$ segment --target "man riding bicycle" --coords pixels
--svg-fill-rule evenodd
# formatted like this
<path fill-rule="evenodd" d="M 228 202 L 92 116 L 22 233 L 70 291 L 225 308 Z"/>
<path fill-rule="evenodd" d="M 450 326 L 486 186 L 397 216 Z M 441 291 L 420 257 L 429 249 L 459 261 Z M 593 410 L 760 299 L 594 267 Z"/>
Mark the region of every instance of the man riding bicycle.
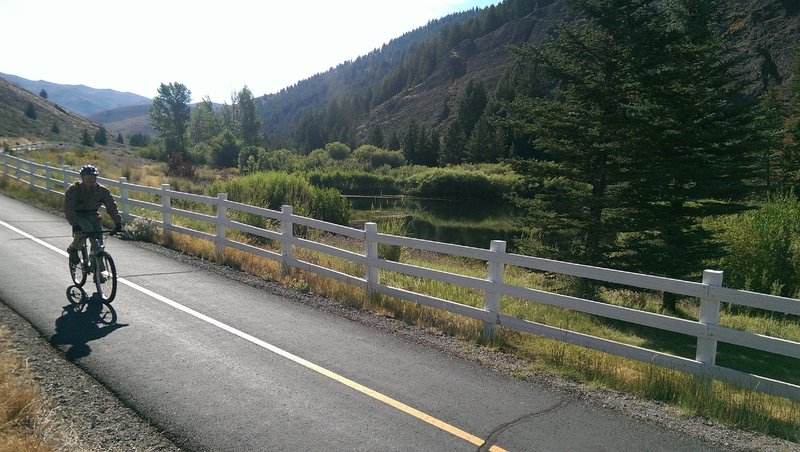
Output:
<path fill-rule="evenodd" d="M 92 253 L 96 253 L 98 241 L 101 235 L 102 225 L 101 217 L 98 210 L 101 205 L 105 206 L 107 212 L 115 224 L 115 231 L 120 232 L 122 228 L 122 220 L 115 201 L 108 188 L 98 183 L 97 178 L 99 171 L 92 165 L 83 165 L 80 170 L 81 181 L 75 183 L 66 190 L 64 202 L 64 212 L 67 220 L 72 227 L 74 239 L 67 249 L 69 256 L 69 265 L 73 266 L 79 262 L 78 251 L 83 245 L 84 241 L 88 236 L 90 240 Z"/>

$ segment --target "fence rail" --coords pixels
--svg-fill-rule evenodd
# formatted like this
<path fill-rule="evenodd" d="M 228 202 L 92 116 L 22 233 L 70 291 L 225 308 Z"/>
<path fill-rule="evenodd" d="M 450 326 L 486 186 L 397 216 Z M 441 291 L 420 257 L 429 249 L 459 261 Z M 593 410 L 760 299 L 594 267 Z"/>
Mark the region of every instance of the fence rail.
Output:
<path fill-rule="evenodd" d="M 504 241 L 491 241 L 490 250 L 379 233 L 375 223 L 366 223 L 362 230 L 295 215 L 291 206 L 285 206 L 279 211 L 229 201 L 226 194 L 211 197 L 174 191 L 166 183 L 157 188 L 131 184 L 124 177 L 117 180 L 99 178 L 103 184 L 113 188 L 126 222 L 138 217 L 130 211 L 135 208 L 159 213 L 161 219 L 152 220 L 166 232 L 182 233 L 212 242 L 220 255 L 227 248 L 239 250 L 279 262 L 283 273 L 290 274 L 295 268 L 311 272 L 362 288 L 368 296 L 385 295 L 444 310 L 484 322 L 484 334 L 491 335 L 498 326 L 542 336 L 584 347 L 685 372 L 708 379 L 722 381 L 800 402 L 800 386 L 720 366 L 715 363 L 718 341 L 794 358 L 800 360 L 800 343 L 792 341 L 719 326 L 721 301 L 800 317 L 800 300 L 722 287 L 722 271 L 705 270 L 702 282 L 686 281 L 507 253 Z M 515 285 L 504 281 L 505 265 L 700 298 L 700 320 L 688 320 Z M 697 341 L 696 357 L 692 359 L 551 326 L 507 315 L 499 310 L 502 297 L 512 297 L 526 302 L 543 304 L 695 337 Z M 486 261 L 488 277 L 483 278 L 453 273 L 382 259 L 378 255 L 378 244 L 390 245 Z M 59 168 L 28 161 L 0 152 L 0 173 L 42 192 L 63 195 L 68 184 L 80 176 L 65 165 Z M 484 307 L 476 307 L 381 283 L 381 270 L 454 285 L 484 292 Z M 356 252 L 295 236 L 295 225 L 347 237 L 363 242 L 363 252 Z M 298 255 L 299 250 L 318 252 L 356 264 L 364 274 L 353 275 L 302 260 Z M 280 253 L 231 239 L 229 229 L 280 242 Z M 213 234 L 174 224 L 173 215 L 207 223 Z M 260 217 L 275 224 L 274 230 L 250 225 L 237 220 L 243 214 Z M 175 199 L 208 206 L 207 212 L 196 212 L 175 206 Z M 160 199 L 159 203 L 133 198 L 131 192 Z"/>

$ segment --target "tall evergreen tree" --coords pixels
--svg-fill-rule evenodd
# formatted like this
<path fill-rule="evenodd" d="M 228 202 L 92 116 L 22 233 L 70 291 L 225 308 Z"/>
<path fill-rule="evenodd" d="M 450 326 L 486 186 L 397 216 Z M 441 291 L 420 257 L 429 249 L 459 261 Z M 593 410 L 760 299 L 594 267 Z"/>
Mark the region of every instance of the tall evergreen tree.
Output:
<path fill-rule="evenodd" d="M 108 142 L 107 131 L 102 125 L 96 132 L 94 136 L 94 141 L 98 144 L 102 145 L 106 145 Z"/>
<path fill-rule="evenodd" d="M 83 131 L 81 137 L 81 144 L 85 146 L 94 146 L 94 141 L 91 135 L 88 131 L 87 129 L 83 129 Z"/>
<path fill-rule="evenodd" d="M 384 137 L 382 129 L 380 124 L 374 124 L 369 130 L 368 136 L 365 144 L 371 144 L 375 146 L 380 148 L 384 146 Z"/>
<path fill-rule="evenodd" d="M 261 142 L 260 133 L 261 127 L 261 123 L 257 116 L 255 101 L 251 92 L 246 85 L 237 95 L 237 102 L 236 106 L 239 112 L 239 125 L 240 137 L 245 145 L 258 146 Z"/>
<path fill-rule="evenodd" d="M 423 141 L 421 138 L 422 132 L 418 124 L 411 118 L 406 124 L 402 140 L 403 153 L 406 160 L 411 165 L 419 163 L 422 151 Z"/>
<path fill-rule="evenodd" d="M 733 85 L 732 63 L 714 32 L 717 1 L 699 2 L 691 0 L 574 0 L 570 2 L 586 22 L 581 25 L 561 23 L 557 34 L 539 48 L 525 47 L 516 52 L 526 66 L 540 69 L 555 89 L 551 96 L 523 97 L 514 101 L 513 121 L 522 126 L 522 132 L 532 134 L 540 159 L 518 160 L 514 165 L 526 178 L 528 191 L 517 198 L 517 204 L 528 212 L 522 219 L 530 234 L 524 245 L 531 251 L 592 264 L 624 268 L 676 277 L 685 277 L 700 272 L 705 258 L 714 257 L 711 235 L 700 226 L 699 218 L 717 212 L 718 199 L 735 199 L 751 188 L 746 179 L 754 170 L 752 155 L 768 143 L 759 110 Z M 672 308 L 674 301 L 665 296 L 665 307 Z"/>
<path fill-rule="evenodd" d="M 37 119 L 37 113 L 35 108 L 32 102 L 29 102 L 27 106 L 25 111 L 25 115 L 29 118 L 35 120 Z"/>
<path fill-rule="evenodd" d="M 656 11 L 647 37 L 634 48 L 634 83 L 642 91 L 638 120 L 632 122 L 636 147 L 628 173 L 623 195 L 631 202 L 632 233 L 622 241 L 626 254 L 623 263 L 630 268 L 671 277 L 699 278 L 704 265 L 720 256 L 721 248 L 702 224 L 702 218 L 721 213 L 720 208 L 731 209 L 764 186 L 765 155 L 774 144 L 778 125 L 757 101 L 747 96 L 736 71 L 736 61 L 726 43 L 716 32 L 723 3 L 718 0 L 702 1 L 683 0 L 675 2 L 663 2 L 662 11 Z M 674 311 L 676 298 L 671 294 L 664 293 L 663 307 Z"/>

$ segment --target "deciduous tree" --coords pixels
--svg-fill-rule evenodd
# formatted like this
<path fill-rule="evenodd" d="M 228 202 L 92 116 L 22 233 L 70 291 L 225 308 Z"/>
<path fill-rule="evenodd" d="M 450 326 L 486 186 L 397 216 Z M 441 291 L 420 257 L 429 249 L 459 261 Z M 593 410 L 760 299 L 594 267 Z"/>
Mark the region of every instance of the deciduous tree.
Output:
<path fill-rule="evenodd" d="M 169 84 L 161 84 L 158 90 L 158 94 L 154 99 L 150 109 L 150 114 L 154 127 L 160 131 L 165 143 L 168 157 L 177 154 L 183 155 L 186 151 L 187 135 L 187 128 L 190 115 L 189 104 L 191 100 L 191 92 L 181 83 L 174 82 Z"/>

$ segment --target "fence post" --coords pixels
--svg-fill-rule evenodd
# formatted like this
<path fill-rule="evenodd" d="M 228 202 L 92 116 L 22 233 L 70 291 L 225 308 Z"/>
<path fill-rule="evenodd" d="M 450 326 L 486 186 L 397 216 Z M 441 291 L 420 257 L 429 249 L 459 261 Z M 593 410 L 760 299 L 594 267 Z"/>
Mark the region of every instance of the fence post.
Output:
<path fill-rule="evenodd" d="M 378 250 L 377 223 L 373 222 L 367 222 L 364 224 L 365 236 L 365 251 L 366 261 L 365 265 L 366 293 L 368 299 L 374 299 L 377 295 L 377 286 L 380 282 L 380 277 L 379 268 L 374 265 L 378 258 Z"/>
<path fill-rule="evenodd" d="M 291 264 L 293 260 L 293 220 L 292 222 L 293 208 L 291 205 L 282 205 L 281 210 L 282 214 L 281 221 L 281 230 L 282 234 L 281 243 L 281 274 L 284 278 L 290 276 L 292 269 Z"/>
<path fill-rule="evenodd" d="M 35 164 L 33 161 L 29 161 L 29 173 L 30 183 L 31 189 L 36 190 L 37 186 L 36 184 L 35 169 Z"/>
<path fill-rule="evenodd" d="M 122 207 L 122 217 L 125 222 L 130 222 L 131 218 L 130 213 L 130 205 L 128 201 L 128 197 L 129 195 L 127 185 L 127 178 L 123 176 L 119 177 L 120 195 L 120 203 Z"/>
<path fill-rule="evenodd" d="M 215 250 L 218 260 L 221 258 L 225 248 L 227 223 L 228 223 L 227 212 L 227 193 L 218 193 L 217 198 L 216 223 L 215 246 Z"/>
<path fill-rule="evenodd" d="M 709 335 L 697 337 L 696 356 L 696 360 L 704 364 L 714 365 L 715 363 L 717 348 L 717 340 Z M 715 326 L 719 324 L 720 314 L 720 301 L 707 296 L 701 298 L 699 322 L 708 326 Z M 718 287 L 722 285 L 723 277 L 723 271 L 709 270 L 708 269 L 703 271 L 703 283 L 712 286 Z M 702 389 L 710 395 L 713 386 L 711 378 L 705 377 L 698 380 L 706 385 Z"/>
<path fill-rule="evenodd" d="M 46 162 L 45 165 L 45 180 L 46 190 L 48 194 L 52 191 L 53 183 L 52 185 L 51 174 L 51 162 Z"/>
<path fill-rule="evenodd" d="M 170 184 L 161 184 L 162 217 L 164 233 L 166 234 L 171 228 L 171 202 L 170 195 L 167 193 L 170 189 Z"/>
<path fill-rule="evenodd" d="M 504 264 L 498 260 L 491 260 L 487 262 L 488 272 L 488 281 L 493 285 L 492 289 L 486 291 L 485 296 L 485 308 L 491 315 L 491 320 L 483 322 L 482 340 L 489 340 L 494 336 L 496 327 L 499 322 L 500 304 L 500 295 L 494 288 L 498 285 L 503 283 L 504 273 Z M 506 241 L 498 240 L 492 240 L 490 244 L 490 251 L 499 254 L 506 252 Z"/>
<path fill-rule="evenodd" d="M 68 180 L 68 172 L 70 167 L 67 165 L 62 165 L 62 174 L 63 184 L 62 188 L 65 193 L 67 189 L 70 185 L 71 185 Z"/>

